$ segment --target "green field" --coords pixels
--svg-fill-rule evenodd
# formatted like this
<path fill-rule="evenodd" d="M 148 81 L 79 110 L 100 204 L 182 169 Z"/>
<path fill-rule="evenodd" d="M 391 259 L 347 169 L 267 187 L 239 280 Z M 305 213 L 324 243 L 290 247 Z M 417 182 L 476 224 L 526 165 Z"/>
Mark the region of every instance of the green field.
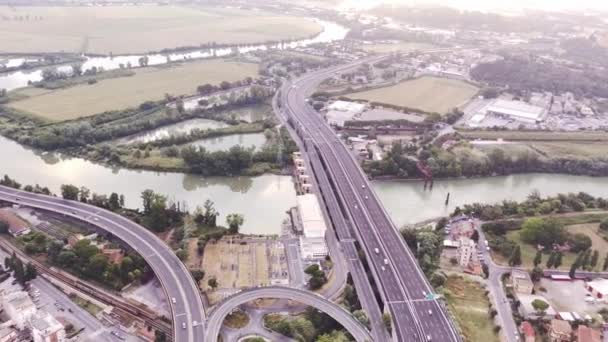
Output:
<path fill-rule="evenodd" d="M 558 157 L 572 159 L 581 159 L 585 158 L 594 159 L 608 159 L 608 144 L 600 142 L 567 142 L 541 142 L 530 144 L 533 148 L 545 155 L 552 157 Z"/>
<path fill-rule="evenodd" d="M 484 295 L 484 290 L 479 283 L 466 279 L 461 276 L 448 276 L 445 286 L 446 292 L 446 297 L 450 311 L 455 317 L 460 327 L 467 342 L 475 342 L 479 341 L 488 342 L 497 342 L 501 339 L 493 331 L 494 324 L 489 316 L 489 299 Z"/>
<path fill-rule="evenodd" d="M 538 131 L 479 131 L 458 130 L 459 134 L 468 139 L 481 139 L 485 140 L 490 139 L 501 139 L 511 141 L 592 141 L 608 141 L 608 133 L 599 131 L 571 132 L 560 132 Z"/>
<path fill-rule="evenodd" d="M 423 77 L 416 79 L 404 82 L 391 86 L 360 92 L 348 94 L 346 96 L 353 99 L 365 100 L 418 109 L 428 112 L 446 113 L 455 107 L 462 105 L 477 93 L 478 88 L 463 81 L 442 78 L 430 77 Z"/>
<path fill-rule="evenodd" d="M 79 53 L 120 54 L 154 51 L 185 46 L 196 46 L 212 42 L 227 44 L 264 42 L 270 40 L 293 39 L 311 36 L 321 31 L 321 26 L 307 19 L 257 11 L 253 16 L 251 10 L 236 9 L 146 5 L 137 6 L 71 7 L 65 6 L 43 7 L 0 6 L 0 52 L 8 53 L 13 52 L 27 53 L 40 52 L 75 52 Z"/>
<path fill-rule="evenodd" d="M 401 52 L 410 52 L 418 50 L 427 50 L 432 49 L 437 47 L 431 44 L 426 43 L 410 42 L 398 42 L 400 43 L 393 44 L 383 43 L 362 45 L 363 49 L 370 52 L 382 53 Z"/>
<path fill-rule="evenodd" d="M 168 67 L 152 67 L 137 69 L 134 76 L 104 80 L 92 85 L 85 84 L 55 91 L 41 90 L 26 90 L 26 94 L 32 96 L 26 99 L 10 103 L 10 107 L 20 111 L 54 121 L 59 121 L 88 116 L 110 110 L 116 110 L 136 106 L 148 100 L 158 100 L 164 98 L 165 94 L 179 95 L 195 93 L 197 86 L 205 83 L 218 84 L 222 81 L 234 81 L 256 76 L 258 67 L 254 64 L 233 62 L 221 60 L 201 60 Z"/>

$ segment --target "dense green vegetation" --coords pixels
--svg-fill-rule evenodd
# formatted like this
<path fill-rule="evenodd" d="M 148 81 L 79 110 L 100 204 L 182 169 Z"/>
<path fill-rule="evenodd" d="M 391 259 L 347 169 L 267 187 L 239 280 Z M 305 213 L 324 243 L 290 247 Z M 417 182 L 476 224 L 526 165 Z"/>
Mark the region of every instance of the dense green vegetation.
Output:
<path fill-rule="evenodd" d="M 15 279 L 22 285 L 31 280 L 37 278 L 37 271 L 31 262 L 24 265 L 22 261 L 18 258 L 14 252 L 10 257 L 6 257 L 4 261 L 4 265 L 5 269 L 12 271 Z"/>
<path fill-rule="evenodd" d="M 343 332 L 341 325 L 328 315 L 318 310 L 308 307 L 303 315 L 292 317 L 287 317 L 276 314 L 269 314 L 264 317 L 264 323 L 266 327 L 279 333 L 298 341 L 307 342 L 318 341 L 346 342 L 350 340 L 349 335 Z"/>
<path fill-rule="evenodd" d="M 305 273 L 310 276 L 308 283 L 308 287 L 312 290 L 316 290 L 322 287 L 327 281 L 324 271 L 320 268 L 318 264 L 312 264 L 305 269 Z"/>
<path fill-rule="evenodd" d="M 558 268 L 563 265 L 572 265 L 571 271 L 580 268 L 591 270 L 601 266 L 599 251 L 591 248 L 603 248 L 593 242 L 589 234 L 583 230 L 569 231 L 568 226 L 596 222 L 602 232 L 601 224 L 608 221 L 608 214 L 602 211 L 608 209 L 608 203 L 605 199 L 591 196 L 583 192 L 576 194 L 562 194 L 552 197 L 542 198 L 536 193 L 531 194 L 526 201 L 520 203 L 508 201 L 493 205 L 475 204 L 456 209 L 454 214 L 464 214 L 477 216 L 483 220 L 491 220 L 481 225 L 488 239 L 490 248 L 504 258 L 512 266 L 525 265 L 535 269 L 531 272 L 534 278 L 543 273 L 541 267 Z M 608 268 L 608 255 L 603 264 Z M 560 215 L 560 214 L 576 213 L 576 215 Z M 603 235 L 604 240 L 608 240 L 608 236 Z"/>
<path fill-rule="evenodd" d="M 363 166 L 364 170 L 373 177 L 388 176 L 406 178 L 418 178 L 423 176 L 416 166 L 417 160 L 422 161 L 436 178 L 455 177 L 481 177 L 485 176 L 535 172 L 546 173 L 559 173 L 598 176 L 608 175 L 608 161 L 595 158 L 558 157 L 548 156 L 542 156 L 530 149 L 524 149 L 508 152 L 500 148 L 494 148 L 490 150 L 472 148 L 467 142 L 461 141 L 451 148 L 447 150 L 435 145 L 426 143 L 432 138 L 424 135 L 419 142 L 420 149 L 415 145 L 416 141 L 409 145 L 393 144 L 391 149 L 381 161 L 364 161 Z"/>
<path fill-rule="evenodd" d="M 559 194 L 555 196 L 543 198 L 536 192 L 532 192 L 525 201 L 519 202 L 506 200 L 497 204 L 490 204 L 476 203 L 455 208 L 454 215 L 464 214 L 469 215 L 473 215 L 485 221 L 490 221 L 511 218 L 520 218 L 528 216 L 534 216 L 554 214 L 574 212 L 581 212 L 592 209 L 600 209 L 604 210 L 608 209 L 608 200 L 601 197 L 595 197 L 583 192 L 576 194 Z M 489 230 L 500 229 L 517 229 L 517 224 L 508 223 L 518 221 L 506 221 L 504 222 L 499 222 L 500 228 L 489 228 L 497 226 L 496 224 L 487 225 Z M 578 218 L 576 222 L 567 222 L 568 217 L 560 218 L 563 225 L 578 223 L 583 223 Z M 592 212 L 588 215 L 593 215 Z"/>
<path fill-rule="evenodd" d="M 578 96 L 608 98 L 607 72 L 592 69 L 576 70 L 551 63 L 542 63 L 529 58 L 510 56 L 505 56 L 505 59 L 489 63 L 481 63 L 471 70 L 471 75 L 475 80 L 482 81 L 494 86 L 506 86 L 515 93 L 525 94 L 531 91 L 547 91 L 559 94 L 566 92 L 571 92 Z"/>
<path fill-rule="evenodd" d="M 446 279 L 445 275 L 438 271 L 439 265 L 439 261 L 443 245 L 443 237 L 442 232 L 443 226 L 438 223 L 434 229 L 420 229 L 406 228 L 401 231 L 402 236 L 416 257 L 421 268 L 434 287 L 439 287 L 444 285 Z"/>

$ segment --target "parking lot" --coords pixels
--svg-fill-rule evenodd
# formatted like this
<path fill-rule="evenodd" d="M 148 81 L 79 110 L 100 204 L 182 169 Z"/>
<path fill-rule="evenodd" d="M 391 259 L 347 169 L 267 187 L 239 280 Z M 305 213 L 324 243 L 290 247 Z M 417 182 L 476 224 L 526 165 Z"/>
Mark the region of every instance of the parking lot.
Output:
<path fill-rule="evenodd" d="M 594 302 L 596 303 L 591 303 L 586 300 L 588 292 L 585 288 L 585 284 L 583 280 L 569 281 L 552 281 L 552 280 L 542 278 L 540 284 L 543 287 L 548 291 L 539 293 L 548 299 L 557 312 L 562 311 L 576 312 L 580 315 L 586 314 L 593 315 L 597 313 L 605 304 Z"/>

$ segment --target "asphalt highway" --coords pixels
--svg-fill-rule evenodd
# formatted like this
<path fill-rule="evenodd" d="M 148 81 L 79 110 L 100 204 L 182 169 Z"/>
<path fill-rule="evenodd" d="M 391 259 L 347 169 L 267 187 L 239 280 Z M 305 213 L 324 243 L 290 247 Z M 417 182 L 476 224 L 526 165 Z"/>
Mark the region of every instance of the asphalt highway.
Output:
<path fill-rule="evenodd" d="M 312 148 L 302 155 L 306 165 L 312 176 L 311 183 L 318 196 L 323 209 L 326 221 L 330 229 L 326 234 L 326 240 L 333 260 L 338 253 L 344 261 L 358 293 L 366 294 L 358 296 L 361 305 L 369 320 L 373 341 L 386 341 L 390 339 L 383 321 L 382 312 L 374 295 L 372 287 L 358 253 L 350 227 L 352 219 L 341 207 L 335 193 L 331 189 L 330 181 L 318 156 L 316 149 Z M 301 151 L 307 150 L 304 142 L 287 122 L 288 118 L 278 105 L 279 98 L 278 93 L 273 100 L 273 108 L 276 114 L 286 126 Z"/>
<path fill-rule="evenodd" d="M 171 311 L 174 324 L 174 341 L 196 342 L 204 340 L 204 324 L 206 317 L 205 306 L 201 297 L 199 290 L 189 272 L 183 264 L 169 248 L 166 244 L 146 229 L 123 217 L 112 212 L 80 202 L 64 200 L 60 198 L 26 192 L 0 186 L 0 200 L 25 206 L 53 212 L 88 222 L 109 233 L 126 243 L 143 257 L 158 277 L 171 304 Z"/>
<path fill-rule="evenodd" d="M 281 286 L 270 286 L 248 289 L 240 292 L 227 298 L 223 301 L 215 305 L 209 314 L 207 329 L 207 337 L 206 341 L 216 342 L 221 327 L 225 317 L 237 307 L 248 302 L 261 298 L 265 298 L 288 299 L 314 307 L 328 314 L 343 326 L 358 342 L 373 341 L 366 328 L 345 309 L 321 296 L 306 290 Z"/>
<path fill-rule="evenodd" d="M 417 263 L 381 204 L 355 159 L 324 120 L 307 102 L 306 96 L 312 93 L 321 81 L 333 75 L 358 66 L 363 63 L 374 63 L 378 58 L 358 61 L 348 65 L 320 71 L 304 76 L 283 88 L 281 101 L 292 124 L 306 143 L 306 153 L 316 150 L 334 187 L 321 191 L 328 192 L 335 192 L 352 221 L 354 234 L 366 253 L 376 281 L 393 317 L 394 331 L 398 341 L 460 341 L 461 339 L 441 303 L 433 296 L 431 287 Z M 374 295 L 359 292 L 359 297 Z"/>

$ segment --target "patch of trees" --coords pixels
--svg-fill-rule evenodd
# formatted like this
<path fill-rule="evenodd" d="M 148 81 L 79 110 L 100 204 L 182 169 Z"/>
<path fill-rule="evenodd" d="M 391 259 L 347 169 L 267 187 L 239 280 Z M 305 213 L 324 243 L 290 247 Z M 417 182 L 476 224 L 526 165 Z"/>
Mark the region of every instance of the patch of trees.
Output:
<path fill-rule="evenodd" d="M 591 97 L 608 97 L 608 71 L 587 69 L 583 70 L 574 70 L 567 67 L 550 63 L 545 63 L 528 58 L 507 56 L 503 60 L 480 64 L 471 70 L 471 76 L 476 80 L 484 82 L 494 86 L 508 86 L 510 90 L 516 93 L 526 93 L 532 91 L 548 91 L 556 94 L 571 92 L 578 96 Z"/>
<path fill-rule="evenodd" d="M 307 342 L 318 341 L 346 342 L 350 340 L 342 330 L 342 326 L 330 316 L 309 306 L 304 313 L 304 314 L 293 319 L 272 314 L 264 317 L 264 325 L 268 328 L 288 337 L 292 338 L 298 341 L 303 341 Z"/>
<path fill-rule="evenodd" d="M 532 192 L 525 201 L 519 202 L 506 200 L 497 204 L 489 204 L 477 203 L 464 205 L 462 208 L 458 207 L 454 210 L 454 215 L 466 214 L 475 216 L 485 221 L 498 220 L 510 217 L 519 217 L 545 215 L 556 213 L 581 212 L 587 209 L 608 209 L 608 200 L 601 197 L 594 197 L 584 192 L 565 194 L 542 198 L 537 192 Z M 498 222 L 483 224 L 484 231 L 489 231 L 495 234 L 504 234 L 507 230 L 518 229 L 522 221 L 512 220 Z"/>
<path fill-rule="evenodd" d="M 37 184 L 33 186 L 31 185 L 27 185 L 23 186 L 23 190 L 29 192 L 49 195 L 51 194 L 50 190 L 46 187 L 42 187 Z M 11 187 L 17 189 L 21 189 L 22 185 L 15 180 L 10 178 L 9 176 L 5 174 L 3 178 L 0 179 L 0 185 Z"/>
<path fill-rule="evenodd" d="M 563 225 L 558 221 L 553 218 L 530 218 L 524 221 L 520 234 L 522 241 L 534 245 L 540 245 L 547 249 L 551 250 L 555 245 L 563 245 L 568 239 L 568 234 Z"/>
<path fill-rule="evenodd" d="M 174 204 L 169 204 L 166 196 L 154 192 L 153 190 L 148 189 L 143 191 L 141 195 L 143 211 L 141 219 L 135 220 L 140 222 L 145 226 L 155 232 L 161 232 L 166 230 L 170 227 L 182 224 L 184 213 Z"/>
<path fill-rule="evenodd" d="M 422 230 L 418 229 L 408 229 L 410 228 L 401 230 L 401 234 L 405 241 L 416 256 L 419 264 L 425 274 L 431 281 L 434 286 L 442 286 L 445 281 L 445 277 L 442 274 L 436 273 L 439 264 L 439 260 L 443 245 L 443 238 L 440 231 L 427 229 Z"/>
<path fill-rule="evenodd" d="M 372 161 L 362 164 L 365 171 L 375 177 L 380 176 L 391 175 L 405 178 L 418 177 L 419 173 L 416 166 L 416 161 L 408 157 L 405 153 L 404 147 L 399 143 L 393 144 L 391 149 L 381 161 Z"/>
<path fill-rule="evenodd" d="M 61 194 L 64 199 L 78 201 L 85 203 L 88 203 L 95 206 L 113 211 L 117 211 L 124 208 L 125 200 L 124 195 L 120 195 L 114 192 L 112 192 L 109 196 L 101 194 L 93 193 L 86 187 L 82 187 L 78 188 L 77 186 L 69 184 L 64 184 L 60 186 Z"/>
<path fill-rule="evenodd" d="M 308 287 L 312 290 L 316 290 L 322 287 L 327 281 L 327 279 L 324 271 L 320 268 L 318 264 L 314 264 L 309 266 L 305 269 L 305 273 L 309 275 L 310 277 L 308 281 Z"/>
<path fill-rule="evenodd" d="M 23 285 L 28 281 L 35 279 L 37 276 L 37 271 L 32 263 L 27 263 L 25 266 L 22 261 L 18 258 L 14 252 L 13 252 L 11 256 L 5 258 L 4 263 L 4 267 L 8 270 L 12 271 L 15 279 L 22 285 Z"/>
<path fill-rule="evenodd" d="M 56 240 L 48 242 L 48 259 L 51 263 L 68 270 L 85 279 L 89 279 L 97 281 L 118 290 L 131 282 L 140 280 L 145 273 L 151 270 L 142 257 L 135 253 L 130 253 L 122 259 L 121 263 L 111 263 L 108 259 L 97 246 L 87 239 L 82 239 L 69 249 L 60 241 Z"/>

